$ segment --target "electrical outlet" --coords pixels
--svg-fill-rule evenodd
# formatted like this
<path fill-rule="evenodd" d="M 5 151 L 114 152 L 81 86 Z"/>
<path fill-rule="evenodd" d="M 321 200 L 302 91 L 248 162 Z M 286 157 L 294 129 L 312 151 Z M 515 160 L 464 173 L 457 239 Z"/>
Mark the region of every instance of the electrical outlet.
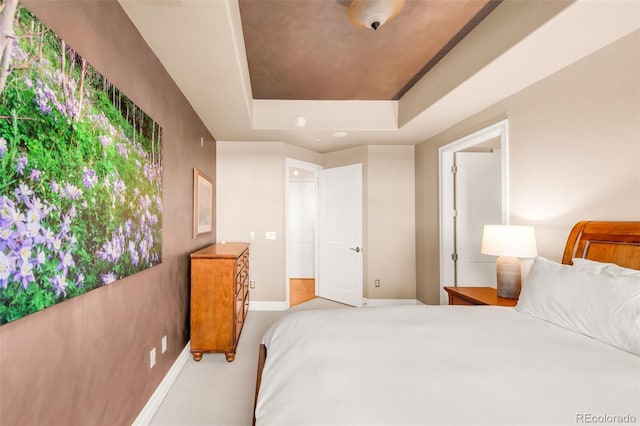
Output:
<path fill-rule="evenodd" d="M 161 346 L 161 353 L 163 353 L 164 354 L 167 350 L 167 337 L 165 334 L 162 339 Z"/>
<path fill-rule="evenodd" d="M 154 347 L 150 352 L 150 368 L 153 368 L 156 362 L 156 348 Z"/>
<path fill-rule="evenodd" d="M 250 280 L 250 281 L 249 285 L 250 289 L 255 289 L 255 281 Z"/>
<path fill-rule="evenodd" d="M 375 282 L 375 287 L 380 287 L 380 279 L 376 279 Z"/>

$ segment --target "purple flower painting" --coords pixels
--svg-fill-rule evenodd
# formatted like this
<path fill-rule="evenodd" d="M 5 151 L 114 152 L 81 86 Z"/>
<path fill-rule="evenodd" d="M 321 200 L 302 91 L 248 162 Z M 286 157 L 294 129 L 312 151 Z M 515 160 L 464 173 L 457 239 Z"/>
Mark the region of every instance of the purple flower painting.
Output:
<path fill-rule="evenodd" d="M 28 10 L 14 0 L 5 0 L 2 18 L 10 20 L 16 37 L 8 46 L 11 62 L 7 68 L 0 70 L 0 232 L 0 325 L 20 318 L 136 273 L 159 263 L 162 255 L 162 142 L 162 129 L 153 120 Z"/>

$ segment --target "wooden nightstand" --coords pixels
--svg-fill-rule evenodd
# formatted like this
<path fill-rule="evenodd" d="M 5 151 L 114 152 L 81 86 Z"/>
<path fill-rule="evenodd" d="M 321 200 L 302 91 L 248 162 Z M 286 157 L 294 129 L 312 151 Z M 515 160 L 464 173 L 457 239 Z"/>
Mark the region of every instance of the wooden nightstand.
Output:
<path fill-rule="evenodd" d="M 497 289 L 490 287 L 444 287 L 448 294 L 449 298 L 449 305 L 489 305 L 514 307 L 517 303 L 517 299 L 510 299 L 499 297 L 497 295 Z"/>

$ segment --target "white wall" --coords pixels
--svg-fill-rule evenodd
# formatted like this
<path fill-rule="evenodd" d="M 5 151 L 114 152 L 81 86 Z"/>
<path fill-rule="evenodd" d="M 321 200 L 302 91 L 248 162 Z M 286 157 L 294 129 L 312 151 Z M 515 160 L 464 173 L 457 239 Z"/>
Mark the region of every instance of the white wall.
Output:
<path fill-rule="evenodd" d="M 368 171 L 367 175 L 368 191 L 368 202 L 366 206 L 368 213 L 367 233 L 368 237 L 367 251 L 368 255 L 367 281 L 365 283 L 365 296 L 374 299 L 416 299 L 415 258 L 415 199 L 414 146 L 368 146 Z M 377 278 L 382 283 L 377 289 L 374 284 Z"/>
<path fill-rule="evenodd" d="M 217 155 L 221 156 L 217 161 L 216 175 L 217 207 L 217 241 L 250 241 L 250 279 L 257 284 L 250 294 L 251 300 L 285 300 L 285 265 L 280 254 L 284 252 L 284 160 L 280 143 L 251 142 L 217 142 Z M 277 240 L 265 240 L 265 232 L 276 232 Z M 249 240 L 249 232 L 255 232 L 255 240 Z"/>
<path fill-rule="evenodd" d="M 285 201 L 285 158 L 289 157 L 317 164 L 321 162 L 322 155 L 278 142 L 223 142 L 217 141 L 216 191 L 217 233 L 217 241 L 247 241 L 251 243 L 250 252 L 250 278 L 257 285 L 250 293 L 251 301 L 285 301 L 286 278 L 284 257 L 285 249 L 284 241 L 285 223 L 284 213 Z M 276 232 L 276 240 L 265 240 L 265 232 Z M 249 240 L 249 232 L 255 232 L 255 240 Z"/>
<path fill-rule="evenodd" d="M 363 163 L 364 297 L 381 299 L 415 299 L 415 205 L 414 146 L 368 146 L 321 155 L 279 142 L 217 142 L 217 240 L 236 241 L 247 241 L 250 231 L 255 232 L 256 239 L 251 241 L 250 276 L 257 286 L 251 293 L 252 301 L 280 302 L 286 300 L 285 250 L 283 237 L 285 216 L 285 161 L 287 157 L 331 167 L 357 163 Z M 264 231 L 275 231 L 279 237 L 276 241 L 264 239 Z M 374 287 L 374 279 L 380 279 L 382 284 L 378 289 Z"/>

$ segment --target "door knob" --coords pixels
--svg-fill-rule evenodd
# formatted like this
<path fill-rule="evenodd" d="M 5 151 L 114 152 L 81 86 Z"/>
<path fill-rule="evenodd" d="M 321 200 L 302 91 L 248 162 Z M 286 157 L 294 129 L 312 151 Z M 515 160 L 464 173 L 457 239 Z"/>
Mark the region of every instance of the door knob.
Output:
<path fill-rule="evenodd" d="M 350 248 L 350 250 L 352 250 L 356 252 L 357 253 L 359 253 L 361 249 L 359 248 L 361 247 L 356 247 L 354 248 Z"/>

